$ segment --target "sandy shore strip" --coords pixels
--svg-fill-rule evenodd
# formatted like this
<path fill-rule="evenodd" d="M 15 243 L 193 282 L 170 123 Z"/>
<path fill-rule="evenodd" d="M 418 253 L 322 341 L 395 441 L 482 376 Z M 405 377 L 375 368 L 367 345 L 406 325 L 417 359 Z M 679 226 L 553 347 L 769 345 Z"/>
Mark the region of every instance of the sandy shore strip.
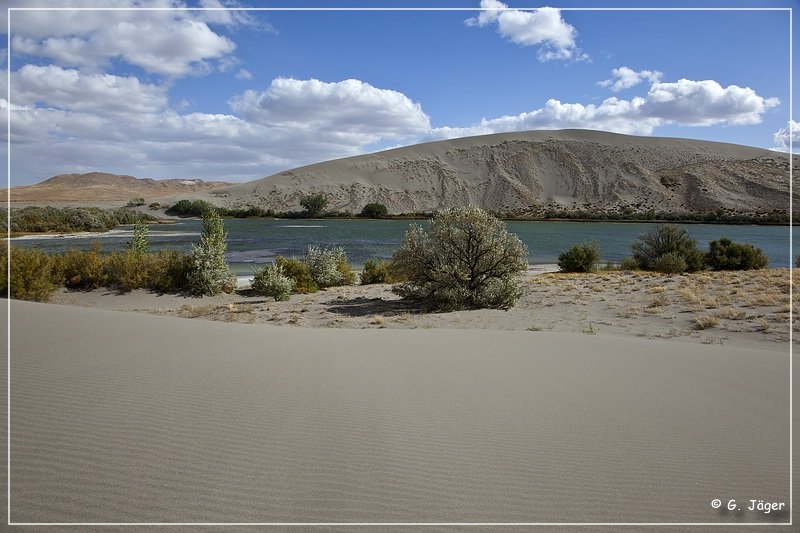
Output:
<path fill-rule="evenodd" d="M 786 522 L 787 512 L 716 511 L 710 505 L 715 498 L 789 503 L 788 356 L 775 350 L 684 343 L 615 336 L 491 330 L 372 330 L 316 329 L 228 323 L 15 301 L 11 302 L 11 517 L 14 522 L 110 521 L 343 522 Z"/>
<path fill-rule="evenodd" d="M 201 298 L 154 294 L 141 290 L 121 295 L 106 288 L 88 292 L 62 290 L 53 296 L 52 303 L 222 321 L 312 328 L 391 329 L 481 329 L 527 331 L 534 343 L 537 332 L 558 332 L 588 335 L 615 335 L 632 338 L 678 340 L 692 343 L 745 346 L 788 353 L 789 331 L 789 269 L 766 269 L 761 271 L 715 272 L 675 275 L 640 272 L 599 272 L 592 275 L 545 273 L 526 276 L 521 300 L 510 310 L 475 310 L 441 313 L 426 313 L 392 293 L 390 285 L 349 286 L 332 288 L 312 294 L 294 294 L 289 301 L 279 302 L 243 290 L 235 294 Z M 795 338 L 799 338 L 800 325 L 795 314 Z M 800 290 L 795 286 L 796 307 L 800 302 Z"/>

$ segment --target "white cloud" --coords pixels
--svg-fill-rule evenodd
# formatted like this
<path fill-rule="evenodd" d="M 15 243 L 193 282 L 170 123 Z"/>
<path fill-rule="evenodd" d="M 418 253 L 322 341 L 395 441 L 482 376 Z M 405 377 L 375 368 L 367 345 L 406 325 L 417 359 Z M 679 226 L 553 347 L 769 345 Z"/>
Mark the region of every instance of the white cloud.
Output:
<path fill-rule="evenodd" d="M 638 98 L 628 101 L 611 97 L 599 105 L 574 103 L 564 103 L 555 99 L 548 100 L 544 107 L 528 112 L 491 119 L 483 119 L 479 125 L 466 128 L 437 128 L 433 133 L 433 138 L 447 138 L 505 132 L 544 129 L 561 129 L 572 128 L 605 130 L 628 134 L 649 135 L 660 123 L 660 119 L 641 116 L 640 109 L 645 100 Z"/>
<path fill-rule="evenodd" d="M 161 86 L 141 83 L 136 77 L 123 77 L 107 74 L 81 74 L 78 70 L 62 68 L 54 65 L 38 66 L 28 64 L 12 74 L 12 92 L 15 104 L 32 106 L 37 104 L 74 110 L 94 110 L 104 113 L 132 112 L 141 113 L 150 113 L 160 111 L 166 104 L 165 88 Z"/>
<path fill-rule="evenodd" d="M 153 73 L 173 77 L 178 77 L 209 70 L 212 62 L 226 61 L 237 47 L 230 39 L 213 31 L 208 22 L 235 24 L 241 23 L 241 18 L 219 15 L 226 12 L 146 11 L 138 9 L 124 9 L 117 11 L 56 11 L 52 10 L 30 11 L 15 11 L 12 16 L 12 44 L 14 52 L 48 59 L 63 67 L 102 67 L 112 60 L 119 59 Z M 104 3 L 104 7 L 175 7 L 183 4 L 166 0 L 115 0 Z M 97 2 L 87 1 L 61 0 L 56 2 L 35 2 L 22 4 L 26 7 L 39 4 L 48 7 L 94 7 Z"/>
<path fill-rule="evenodd" d="M 800 151 L 800 122 L 791 120 L 787 122 L 787 126 L 778 130 L 773 136 L 774 146 L 774 150 L 785 151 L 789 152 L 790 140 L 793 153 Z"/>
<path fill-rule="evenodd" d="M 610 87 L 613 92 L 617 92 L 634 86 L 646 80 L 652 83 L 658 82 L 663 74 L 657 71 L 643 70 L 638 72 L 624 66 L 612 70 L 612 78 L 597 83 L 603 87 Z"/>
<path fill-rule="evenodd" d="M 319 136 L 340 136 L 355 139 L 361 144 L 369 144 L 385 138 L 400 138 L 424 133 L 430 129 L 429 119 L 422 110 L 420 104 L 412 102 L 406 95 L 396 91 L 376 88 L 367 83 L 352 79 L 331 83 L 314 79 L 302 80 L 287 78 L 276 78 L 264 92 L 247 91 L 231 100 L 232 109 L 251 122 L 267 126 L 312 132 Z"/>
<path fill-rule="evenodd" d="M 39 181 L 58 173 L 93 169 L 156 177 L 192 177 L 239 180 L 253 179 L 295 166 L 362 153 L 376 142 L 414 142 L 430 130 L 430 123 L 420 106 L 401 93 L 377 88 L 358 80 L 329 83 L 313 80 L 276 79 L 262 92 L 247 91 L 231 100 L 232 114 L 189 113 L 180 111 L 180 104 L 170 109 L 162 86 L 145 84 L 135 78 L 104 75 L 53 66 L 45 67 L 27 66 L 14 74 L 12 131 L 15 183 Z"/>
<path fill-rule="evenodd" d="M 406 144 L 428 140 L 532 129 L 587 128 L 648 136 L 659 126 L 757 123 L 777 101 L 733 85 L 723 88 L 717 82 L 681 80 L 674 83 L 653 83 L 648 94 L 627 99 L 611 97 L 596 105 L 550 99 L 543 106 L 520 114 L 484 119 L 474 126 L 433 128 L 421 105 L 400 92 L 375 87 L 358 79 L 332 82 L 278 78 L 262 91 L 247 91 L 230 99 L 231 114 L 191 113 L 170 108 L 162 86 L 143 83 L 135 78 L 105 75 L 53 66 L 41 67 L 30 65 L 13 74 L 15 106 L 12 112 L 12 133 L 15 180 L 38 181 L 58 173 L 93 169 L 157 177 L 196 177 L 210 179 L 250 180 L 304 164 L 363 153 L 377 145 Z M 774 141 L 780 146 L 788 143 L 788 129 L 777 133 Z M 5 131 L 2 125 L 5 113 L 0 113 L 0 130 Z"/>
<path fill-rule="evenodd" d="M 657 117 L 665 121 L 687 125 L 709 125 L 725 123 L 734 125 L 755 124 L 760 123 L 763 112 L 779 104 L 778 98 L 762 98 L 752 88 L 733 85 L 724 88 L 714 80 L 697 81 L 682 79 L 673 83 L 654 82 L 649 91 L 642 111 L 648 116 Z"/>
<path fill-rule="evenodd" d="M 524 11 L 515 9 L 508 9 L 507 5 L 497 0 L 481 0 L 481 11 L 479 15 L 466 21 L 467 25 L 483 27 L 492 24 L 496 24 L 498 33 L 512 42 L 525 46 L 539 46 L 538 57 L 541 61 L 558 60 L 579 60 L 588 59 L 588 56 L 577 49 L 575 40 L 577 35 L 575 28 L 563 20 L 559 9 L 547 7 Z"/>
<path fill-rule="evenodd" d="M 765 112 L 779 104 L 778 98 L 762 98 L 754 90 L 733 85 L 723 88 L 714 80 L 695 81 L 683 79 L 673 83 L 654 82 L 645 97 L 634 97 L 630 101 L 614 97 L 604 100 L 600 105 L 562 102 L 554 99 L 548 100 L 544 107 L 529 112 L 490 119 L 482 119 L 478 125 L 462 128 L 438 128 L 432 132 L 432 138 L 445 138 L 534 129 L 557 129 L 570 128 L 597 129 L 627 134 L 650 135 L 658 126 L 670 124 L 685 126 L 739 125 L 760 123 Z"/>

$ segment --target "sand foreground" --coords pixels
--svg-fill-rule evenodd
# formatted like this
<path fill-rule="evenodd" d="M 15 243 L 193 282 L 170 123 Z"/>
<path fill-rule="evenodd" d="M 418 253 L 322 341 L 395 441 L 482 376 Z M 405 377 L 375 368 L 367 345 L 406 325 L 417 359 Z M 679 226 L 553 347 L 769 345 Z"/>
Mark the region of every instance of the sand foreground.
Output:
<path fill-rule="evenodd" d="M 11 521 L 16 522 L 789 522 L 789 356 L 777 350 L 554 332 L 436 329 L 349 330 L 241 324 L 13 301 L 11 305 Z M 784 503 L 782 512 L 749 511 L 750 499 Z M 741 511 L 713 510 L 713 499 L 740 501 Z"/>

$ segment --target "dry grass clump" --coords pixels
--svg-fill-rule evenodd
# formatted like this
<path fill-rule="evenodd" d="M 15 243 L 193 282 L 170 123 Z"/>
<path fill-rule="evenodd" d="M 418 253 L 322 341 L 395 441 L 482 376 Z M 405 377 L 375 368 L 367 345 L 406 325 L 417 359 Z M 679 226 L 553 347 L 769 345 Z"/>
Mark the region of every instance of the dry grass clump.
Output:
<path fill-rule="evenodd" d="M 708 314 L 700 315 L 695 317 L 695 321 L 694 325 L 695 329 L 699 330 L 703 330 L 712 327 L 718 326 L 720 322 L 718 316 Z"/>
<path fill-rule="evenodd" d="M 631 305 L 631 306 L 621 309 L 618 314 L 622 318 L 632 318 L 640 314 L 641 310 L 640 306 L 636 305 Z"/>
<path fill-rule="evenodd" d="M 180 307 L 177 314 L 181 317 L 188 318 L 195 318 L 208 316 L 212 314 L 215 308 L 214 305 L 194 306 L 186 304 Z"/>
<path fill-rule="evenodd" d="M 779 306 L 788 301 L 788 295 L 780 293 L 774 290 L 766 290 L 765 292 L 757 291 L 745 297 L 745 301 L 748 306 Z"/>
<path fill-rule="evenodd" d="M 740 309 L 737 309 L 733 307 L 724 307 L 714 314 L 718 317 L 733 320 L 743 320 L 746 316 L 746 312 Z"/>
<path fill-rule="evenodd" d="M 694 286 L 692 287 L 684 287 L 677 290 L 678 295 L 682 297 L 690 306 L 690 311 L 699 311 L 705 309 L 712 309 L 720 307 L 720 302 L 717 297 L 710 294 L 704 286 Z"/>
<path fill-rule="evenodd" d="M 756 323 L 756 330 L 764 333 L 768 333 L 771 329 L 771 324 L 764 318 L 759 318 Z"/>
<path fill-rule="evenodd" d="M 589 335 L 597 335 L 599 331 L 599 329 L 595 325 L 590 322 L 586 326 L 583 330 L 583 333 Z"/>
<path fill-rule="evenodd" d="M 669 304 L 670 301 L 668 296 L 665 294 L 660 294 L 660 295 L 652 299 L 647 305 L 648 308 L 662 307 Z"/>
<path fill-rule="evenodd" d="M 196 306 L 186 304 L 181 306 L 177 311 L 177 315 L 184 318 L 208 318 L 214 320 L 232 322 L 245 322 L 254 323 L 256 318 L 256 310 L 254 305 L 249 303 L 230 303 L 223 305 L 216 305 L 212 304 Z"/>
<path fill-rule="evenodd" d="M 683 298 L 687 303 L 692 304 L 698 304 L 702 299 L 700 295 L 695 287 L 682 287 L 677 290 L 677 294 Z"/>

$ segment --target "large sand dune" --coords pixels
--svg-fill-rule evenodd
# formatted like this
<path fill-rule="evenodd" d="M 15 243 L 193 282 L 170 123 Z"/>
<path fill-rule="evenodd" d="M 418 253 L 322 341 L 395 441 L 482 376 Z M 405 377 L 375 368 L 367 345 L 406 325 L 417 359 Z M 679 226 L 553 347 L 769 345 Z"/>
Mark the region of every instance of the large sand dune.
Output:
<path fill-rule="evenodd" d="M 469 204 L 494 210 L 535 215 L 544 213 L 548 209 L 582 209 L 613 213 L 628 210 L 643 212 L 650 210 L 703 212 L 720 208 L 756 213 L 788 209 L 789 173 L 787 154 L 731 144 L 673 138 L 641 137 L 585 130 L 517 132 L 464 138 L 423 144 L 306 166 L 250 182 L 205 193 L 213 202 L 236 207 L 252 205 L 280 210 L 299 209 L 299 198 L 314 191 L 328 195 L 330 209 L 357 213 L 369 202 L 384 203 L 392 213 L 428 211 Z"/>
<path fill-rule="evenodd" d="M 11 301 L 11 517 L 14 522 L 730 522 L 787 523 L 788 513 L 731 512 L 711 509 L 712 499 L 737 499 L 745 508 L 750 498 L 789 503 L 789 357 L 780 351 L 586 335 L 497 331 L 303 329 L 224 323 Z"/>

